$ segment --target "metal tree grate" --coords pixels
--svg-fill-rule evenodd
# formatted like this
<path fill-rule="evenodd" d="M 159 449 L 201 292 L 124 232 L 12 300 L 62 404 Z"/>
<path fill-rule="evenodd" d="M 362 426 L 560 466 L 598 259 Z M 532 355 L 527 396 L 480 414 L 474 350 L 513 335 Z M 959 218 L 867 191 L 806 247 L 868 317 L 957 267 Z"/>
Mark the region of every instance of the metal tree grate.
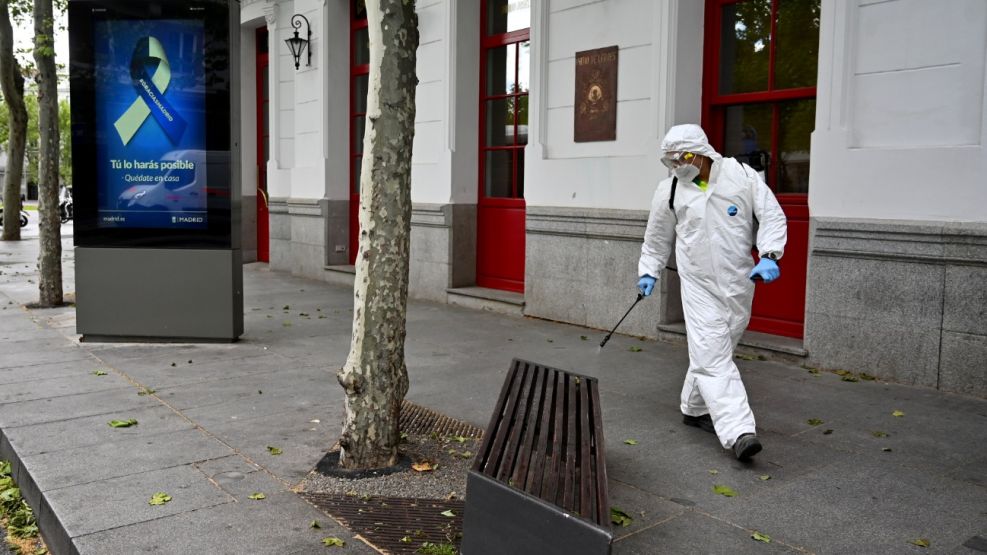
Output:
<path fill-rule="evenodd" d="M 400 419 L 400 430 L 409 434 L 424 435 L 435 433 L 440 436 L 460 436 L 474 438 L 482 438 L 483 430 L 464 422 L 456 420 L 432 410 L 405 400 L 402 405 Z"/>
<path fill-rule="evenodd" d="M 457 500 L 443 500 L 379 497 L 361 497 L 333 494 L 302 492 L 302 497 L 364 538 L 375 547 L 385 553 L 398 554 L 414 554 L 426 542 L 437 544 L 453 544 L 459 547 L 463 523 L 464 502 Z M 442 515 L 447 511 L 452 511 L 453 517 Z"/>

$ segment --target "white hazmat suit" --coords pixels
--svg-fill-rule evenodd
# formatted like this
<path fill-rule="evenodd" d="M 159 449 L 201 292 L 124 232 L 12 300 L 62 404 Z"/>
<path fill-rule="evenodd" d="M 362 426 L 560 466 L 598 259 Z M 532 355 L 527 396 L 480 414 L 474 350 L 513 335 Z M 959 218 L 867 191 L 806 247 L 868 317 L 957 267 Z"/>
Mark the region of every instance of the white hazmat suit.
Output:
<path fill-rule="evenodd" d="M 681 394 L 681 412 L 694 418 L 709 413 L 721 444 L 729 450 L 741 434 L 755 433 L 755 422 L 738 369 L 733 360 L 733 352 L 750 318 L 755 283 L 748 277 L 754 266 L 752 253 L 757 218 L 756 243 L 761 257 L 770 252 L 780 260 L 787 240 L 786 217 L 772 192 L 753 169 L 731 158 L 724 158 L 711 147 L 703 130 L 698 125 L 681 125 L 671 128 L 660 146 L 664 152 L 689 152 L 712 158 L 709 183 L 705 192 L 693 182 L 678 182 L 674 198 L 674 214 L 669 206 L 673 178 L 661 181 L 654 196 L 640 257 L 638 274 L 659 278 L 674 245 L 686 325 L 690 363 Z"/>

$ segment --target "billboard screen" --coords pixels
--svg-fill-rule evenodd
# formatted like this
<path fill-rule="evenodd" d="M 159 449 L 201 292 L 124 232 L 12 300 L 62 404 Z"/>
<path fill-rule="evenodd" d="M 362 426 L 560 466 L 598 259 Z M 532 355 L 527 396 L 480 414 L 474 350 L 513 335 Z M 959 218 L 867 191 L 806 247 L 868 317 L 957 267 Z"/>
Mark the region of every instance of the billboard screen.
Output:
<path fill-rule="evenodd" d="M 192 20 L 103 20 L 94 23 L 95 54 L 94 59 L 97 134 L 96 159 L 99 227 L 180 228 L 206 228 L 208 219 L 205 168 L 204 22 Z"/>
<path fill-rule="evenodd" d="M 69 9 L 71 55 L 70 71 L 73 141 L 73 187 L 76 217 L 76 244 L 82 246 L 232 247 L 235 202 L 240 184 L 234 182 L 233 137 L 239 134 L 230 116 L 233 106 L 228 2 L 219 0 L 179 1 L 70 0 Z"/>

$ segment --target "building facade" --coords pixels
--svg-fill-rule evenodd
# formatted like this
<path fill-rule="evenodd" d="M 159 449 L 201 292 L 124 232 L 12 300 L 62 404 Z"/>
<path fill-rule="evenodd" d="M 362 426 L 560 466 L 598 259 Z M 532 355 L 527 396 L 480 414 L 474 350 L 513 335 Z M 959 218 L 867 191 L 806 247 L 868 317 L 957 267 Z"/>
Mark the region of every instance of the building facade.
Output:
<path fill-rule="evenodd" d="M 808 353 L 809 364 L 866 372 L 897 381 L 987 397 L 987 263 L 985 77 L 987 42 L 987 4 L 979 0 L 951 0 L 948 19 L 937 2 L 900 0 L 419 0 L 418 92 L 412 187 L 413 208 L 410 294 L 416 298 L 505 311 L 604 329 L 613 326 L 634 299 L 637 262 L 653 189 L 667 174 L 658 161 L 660 140 L 670 125 L 701 122 L 717 150 L 753 165 L 775 191 L 789 218 L 789 241 L 780 282 L 758 288 L 750 330 L 786 338 Z M 351 284 L 368 67 L 366 17 L 362 0 L 243 0 L 241 44 L 245 256 L 299 276 Z M 577 143 L 573 130 L 583 92 L 576 85 L 576 53 L 617 46 L 615 139 Z M 681 328 L 682 313 L 676 273 L 665 271 L 657 294 L 634 311 L 620 329 L 649 338 Z M 303 54 L 298 68 L 284 40 L 293 36 L 299 13 L 311 26 L 311 61 Z"/>

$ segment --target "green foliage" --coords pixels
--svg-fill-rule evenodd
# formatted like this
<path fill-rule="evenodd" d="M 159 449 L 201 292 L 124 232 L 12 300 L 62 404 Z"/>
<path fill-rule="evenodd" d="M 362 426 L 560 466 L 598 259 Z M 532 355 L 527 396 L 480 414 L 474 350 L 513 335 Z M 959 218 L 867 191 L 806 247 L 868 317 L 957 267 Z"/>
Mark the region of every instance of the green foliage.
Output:
<path fill-rule="evenodd" d="M 164 492 L 156 492 L 148 502 L 149 505 L 156 506 L 163 505 L 171 501 L 172 497 L 168 494 Z"/>
<path fill-rule="evenodd" d="M 36 521 L 32 510 L 22 498 L 19 488 L 13 482 L 10 463 L 6 461 L 0 461 L 0 518 L 8 518 L 7 529 L 9 537 L 27 539 L 37 537 L 39 533 Z"/>
<path fill-rule="evenodd" d="M 627 527 L 633 522 L 633 518 L 627 513 L 621 509 L 617 507 L 611 507 L 611 522 L 616 525 L 623 527 Z"/>
<path fill-rule="evenodd" d="M 445 543 L 437 544 L 430 542 L 423 542 L 416 552 L 425 555 L 456 555 L 458 551 L 455 545 Z"/>

